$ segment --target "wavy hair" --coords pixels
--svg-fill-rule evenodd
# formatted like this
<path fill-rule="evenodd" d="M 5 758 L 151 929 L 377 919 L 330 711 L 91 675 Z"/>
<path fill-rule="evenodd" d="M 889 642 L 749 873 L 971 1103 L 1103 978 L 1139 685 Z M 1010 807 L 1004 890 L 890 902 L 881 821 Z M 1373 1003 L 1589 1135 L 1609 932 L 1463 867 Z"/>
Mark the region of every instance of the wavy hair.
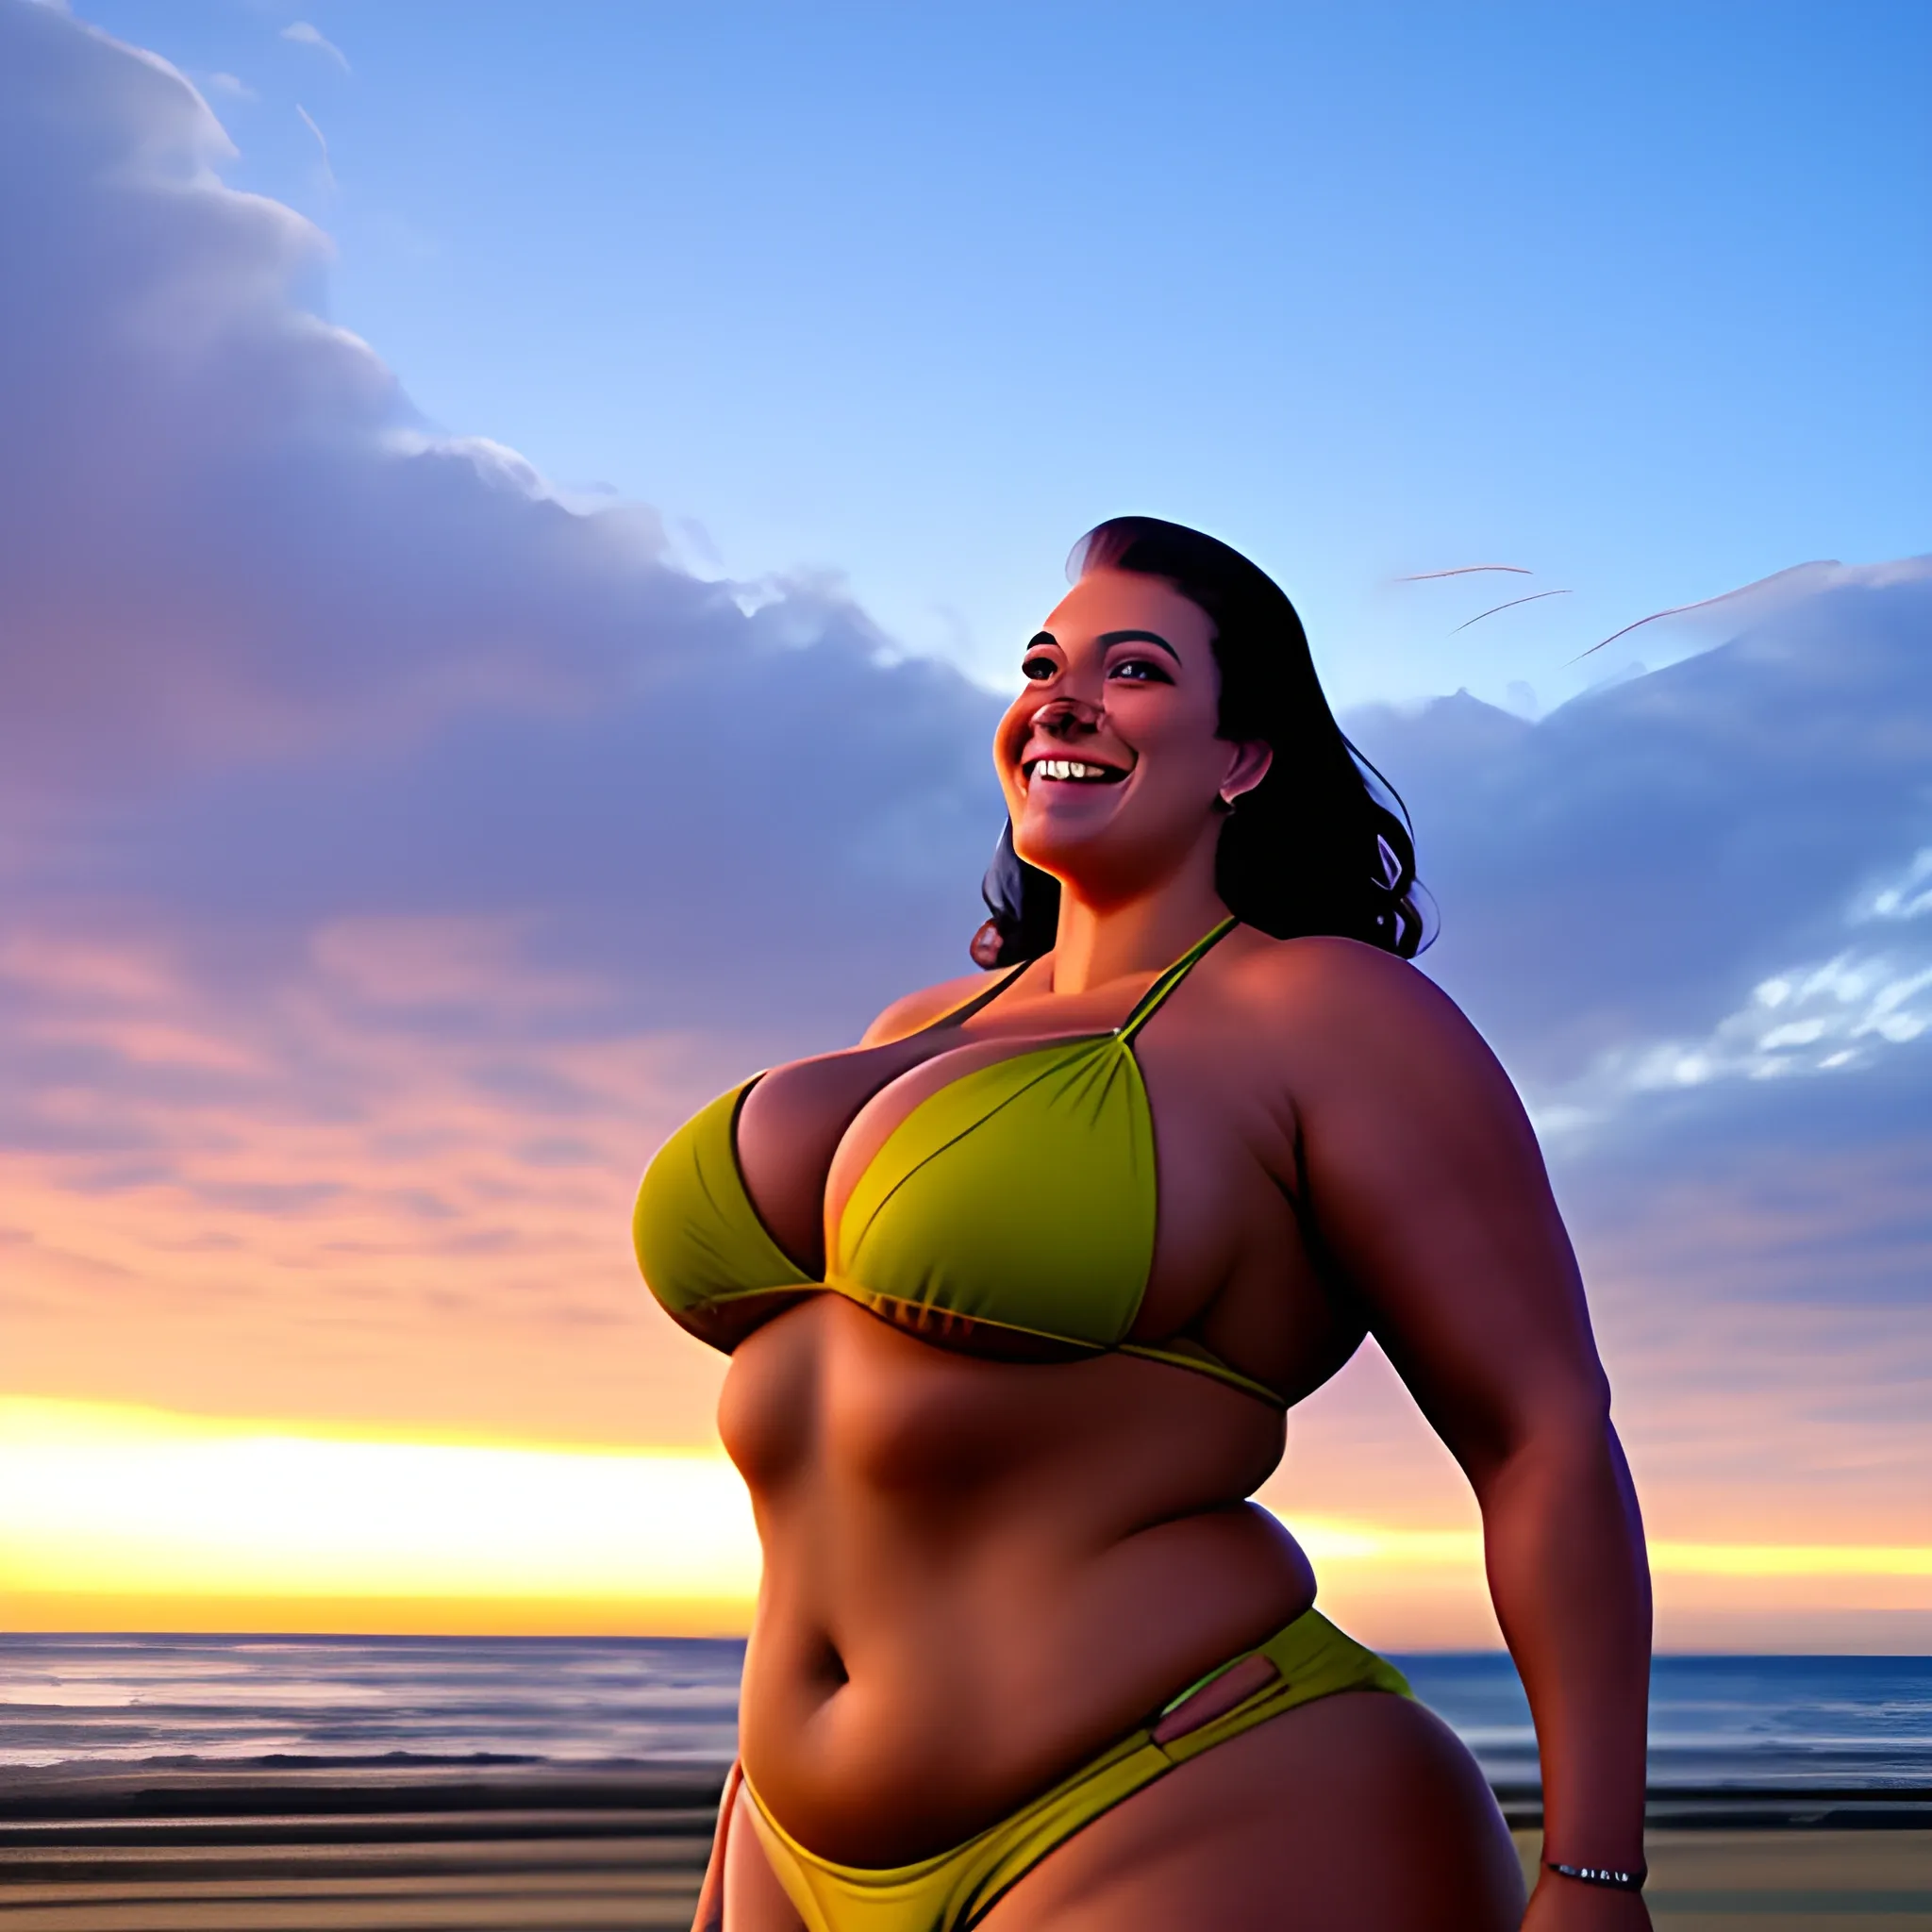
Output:
<path fill-rule="evenodd" d="M 1274 754 L 1262 782 L 1241 797 L 1221 829 L 1216 866 L 1216 891 L 1239 920 L 1278 939 L 1326 933 L 1354 938 L 1407 959 L 1433 939 L 1430 901 L 1417 879 L 1411 824 L 1397 794 L 1342 733 L 1320 687 L 1301 622 L 1287 594 L 1252 561 L 1211 536 L 1155 518 L 1128 516 L 1103 522 L 1076 543 L 1067 564 L 1070 582 L 1103 568 L 1164 578 L 1206 613 L 1214 627 L 1212 646 L 1221 682 L 1217 732 L 1224 739 L 1265 741 Z M 1059 882 L 1017 858 L 1008 820 L 981 890 L 991 916 L 973 952 L 982 966 L 1004 966 L 1041 956 L 1056 942 Z"/>

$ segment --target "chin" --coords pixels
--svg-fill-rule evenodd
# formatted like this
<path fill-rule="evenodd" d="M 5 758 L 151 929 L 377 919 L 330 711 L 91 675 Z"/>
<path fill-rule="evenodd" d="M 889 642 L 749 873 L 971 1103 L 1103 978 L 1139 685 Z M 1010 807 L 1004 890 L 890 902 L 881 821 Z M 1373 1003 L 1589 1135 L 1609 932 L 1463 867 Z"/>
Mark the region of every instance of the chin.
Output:
<path fill-rule="evenodd" d="M 1095 861 L 1106 859 L 1108 843 L 1105 826 L 1085 826 L 1058 823 L 1015 825 L 1014 851 L 1025 863 L 1059 877 L 1092 868 Z"/>

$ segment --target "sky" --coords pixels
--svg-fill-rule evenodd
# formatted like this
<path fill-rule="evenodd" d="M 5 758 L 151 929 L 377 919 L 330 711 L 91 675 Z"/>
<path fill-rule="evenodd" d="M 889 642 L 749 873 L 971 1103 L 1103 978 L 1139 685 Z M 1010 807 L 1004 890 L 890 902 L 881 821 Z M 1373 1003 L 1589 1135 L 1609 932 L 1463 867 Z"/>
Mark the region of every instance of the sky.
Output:
<path fill-rule="evenodd" d="M 1248 548 L 1297 598 L 1333 698 L 1410 806 L 1443 937 L 1425 958 L 1523 1087 L 1577 1244 L 1658 1557 L 1660 1637 L 1672 1647 L 1932 1649 L 1932 609 L 1926 18 L 1920 8 L 1738 9 L 1031 9 L 51 7 L 0 0 L 0 1615 L 75 1627 L 703 1628 L 741 1623 L 756 1557 L 709 1421 L 723 1363 L 656 1313 L 626 1254 L 627 1196 L 660 1136 L 746 1068 L 842 1043 L 907 987 L 959 972 L 998 812 L 986 740 L 1074 536 L 1129 508 L 1195 522 Z M 1293 1418 L 1288 1461 L 1262 1497 L 1307 1536 L 1330 1607 L 1372 1641 L 1491 1642 L 1467 1491 L 1372 1350 Z"/>
<path fill-rule="evenodd" d="M 1293 587 L 1338 702 L 1472 691 L 1547 708 L 1615 662 L 1571 660 L 1624 623 L 1819 557 L 1873 562 L 1924 549 L 1932 386 L 1924 362 L 1927 22 L 1923 7 L 1726 5 L 1532 7 L 664 5 L 572 8 L 340 5 L 293 20 L 277 5 L 121 0 L 87 16 L 161 52 L 201 85 L 241 151 L 225 178 L 282 198 L 328 231 L 336 259 L 304 296 L 373 342 L 429 419 L 512 445 L 557 484 L 655 506 L 689 564 L 706 574 L 831 573 L 897 641 L 1003 682 L 1075 535 L 1124 508 L 1182 512 L 1252 550 Z M 1398 591 L 1397 575 L 1491 559 L 1534 570 L 1536 581 L 1490 595 L 1493 578 Z M 1520 590 L 1566 592 L 1451 641 L 1455 625 Z"/>

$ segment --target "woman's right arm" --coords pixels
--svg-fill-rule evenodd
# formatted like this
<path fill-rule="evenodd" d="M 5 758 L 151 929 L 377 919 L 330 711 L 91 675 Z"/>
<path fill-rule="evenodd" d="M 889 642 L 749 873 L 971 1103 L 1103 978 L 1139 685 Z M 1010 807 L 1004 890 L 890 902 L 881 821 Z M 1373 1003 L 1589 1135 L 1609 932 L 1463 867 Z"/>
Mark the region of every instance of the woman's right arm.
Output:
<path fill-rule="evenodd" d="M 1530 1125 L 1506 1074 L 1453 1003 L 1411 967 L 1340 940 L 1283 948 L 1278 1009 L 1296 1015 L 1285 1043 L 1306 1204 L 1321 1241 L 1424 1413 L 1469 1476 L 1482 1511 L 1491 1600 L 1532 1706 L 1542 1765 L 1547 1857 L 1574 1865 L 1633 1870 L 1641 1864 L 1651 1597 L 1642 1530 L 1576 1268 Z M 1649 1923 L 1640 1897 L 1545 1873 L 1525 1924 L 1636 1932 Z"/>

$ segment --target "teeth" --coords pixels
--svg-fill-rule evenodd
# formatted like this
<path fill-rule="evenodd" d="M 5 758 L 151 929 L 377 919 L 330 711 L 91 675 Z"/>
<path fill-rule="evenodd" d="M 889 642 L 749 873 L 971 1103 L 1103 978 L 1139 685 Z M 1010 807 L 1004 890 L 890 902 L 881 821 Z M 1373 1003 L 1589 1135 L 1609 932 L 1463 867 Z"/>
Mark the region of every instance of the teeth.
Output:
<path fill-rule="evenodd" d="M 1108 768 L 1070 759 L 1043 759 L 1036 762 L 1032 768 L 1035 776 L 1065 780 L 1103 780 L 1110 775 Z"/>

